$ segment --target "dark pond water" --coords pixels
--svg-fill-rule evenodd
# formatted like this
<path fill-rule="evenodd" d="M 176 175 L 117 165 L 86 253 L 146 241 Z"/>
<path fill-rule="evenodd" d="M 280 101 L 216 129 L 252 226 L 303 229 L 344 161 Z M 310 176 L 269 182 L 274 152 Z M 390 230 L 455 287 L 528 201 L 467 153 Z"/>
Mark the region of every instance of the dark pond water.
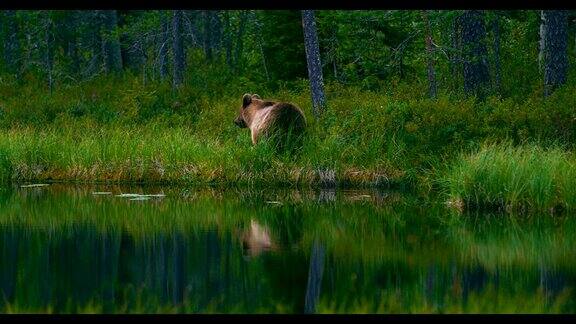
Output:
<path fill-rule="evenodd" d="M 13 187 L 0 190 L 0 313 L 306 313 L 574 313 L 576 278 L 576 223 L 573 216 L 481 214 L 458 214 L 446 208 L 441 202 L 433 203 L 402 193 L 378 191 L 350 191 L 200 190 L 174 188 L 49 185 L 42 187 Z M 122 193 L 152 194 L 156 196 L 117 195 Z"/>

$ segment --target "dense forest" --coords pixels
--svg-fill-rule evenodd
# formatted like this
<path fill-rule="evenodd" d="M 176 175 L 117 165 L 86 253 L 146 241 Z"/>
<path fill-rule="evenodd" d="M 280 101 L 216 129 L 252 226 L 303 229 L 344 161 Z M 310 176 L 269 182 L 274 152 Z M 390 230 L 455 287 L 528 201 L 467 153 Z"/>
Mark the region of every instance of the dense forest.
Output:
<path fill-rule="evenodd" d="M 255 83 L 275 89 L 281 86 L 294 87 L 293 82 L 308 77 L 304 34 L 313 35 L 320 50 L 322 71 L 317 71 L 326 81 L 346 85 L 358 85 L 367 90 L 381 90 L 385 84 L 400 82 L 429 81 L 429 96 L 435 96 L 438 91 L 464 91 L 468 94 L 514 96 L 546 83 L 546 90 L 566 82 L 572 45 L 569 36 L 574 28 L 572 12 L 566 11 L 443 11 L 433 10 L 315 11 L 196 10 L 150 11 L 87 10 L 45 11 L 4 10 L 1 14 L 1 39 L 3 46 L 1 71 L 4 77 L 12 76 L 21 82 L 42 81 L 45 89 L 54 90 L 63 86 L 115 74 L 139 76 L 143 84 L 166 81 L 176 88 L 183 85 L 198 86 L 208 82 L 249 86 Z M 308 28 L 314 32 L 304 33 Z"/>
<path fill-rule="evenodd" d="M 427 188 L 436 187 L 436 179 L 453 159 L 483 149 L 511 150 L 529 145 L 528 151 L 553 146 L 570 153 L 576 137 L 573 64 L 576 49 L 574 11 L 499 10 L 372 10 L 368 11 L 308 10 L 93 10 L 44 11 L 5 10 L 1 13 L 0 108 L 0 163 L 4 180 L 182 181 L 212 183 L 283 183 L 292 185 L 317 184 L 324 186 L 420 184 Z M 275 156 L 263 145 L 252 148 L 247 134 L 231 123 L 245 93 L 257 93 L 265 98 L 292 102 L 304 109 L 309 125 L 309 134 L 302 153 L 297 156 Z"/>

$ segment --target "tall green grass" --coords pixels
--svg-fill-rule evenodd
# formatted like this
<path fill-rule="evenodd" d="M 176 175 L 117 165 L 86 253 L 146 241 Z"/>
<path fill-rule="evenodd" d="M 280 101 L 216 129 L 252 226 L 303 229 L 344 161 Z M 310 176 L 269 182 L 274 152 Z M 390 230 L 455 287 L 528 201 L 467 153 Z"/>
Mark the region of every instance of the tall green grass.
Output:
<path fill-rule="evenodd" d="M 470 207 L 491 208 L 524 209 L 544 211 L 562 209 L 573 210 L 576 206 L 576 161 L 573 154 L 557 147 L 545 148 L 535 145 L 514 146 L 510 144 L 502 145 L 488 145 L 481 148 L 478 152 L 465 155 L 455 161 L 441 181 L 454 202 L 460 201 Z"/>
<path fill-rule="evenodd" d="M 205 81 L 191 80 L 179 90 L 173 91 L 168 83 L 154 82 L 143 83 L 140 77 L 127 75 L 120 77 L 102 77 L 80 83 L 62 85 L 50 93 L 32 80 L 22 83 L 0 77 L 0 178 L 7 182 L 46 181 L 189 183 L 218 185 L 317 186 L 340 187 L 410 185 L 428 190 L 437 170 L 464 151 L 477 150 L 482 142 L 510 140 L 515 145 L 537 141 L 545 145 L 559 141 L 571 150 L 576 141 L 574 85 L 569 84 L 544 100 L 538 92 L 526 95 L 523 100 L 492 97 L 479 101 L 452 93 L 440 93 L 436 101 L 424 97 L 425 90 L 421 84 L 402 83 L 375 91 L 336 84 L 326 84 L 328 108 L 320 119 L 313 118 L 308 84 L 304 81 L 273 90 L 246 81 L 225 77 Z M 258 93 L 264 98 L 295 103 L 302 108 L 309 124 L 302 150 L 297 154 L 278 154 L 266 143 L 253 147 L 248 130 L 237 128 L 232 122 L 239 108 L 241 95 L 246 92 Z"/>
<path fill-rule="evenodd" d="M 166 183 L 229 185 L 237 184 L 268 185 L 313 186 L 323 183 L 330 186 L 343 185 L 370 185 L 382 180 L 391 181 L 399 178 L 400 171 L 392 167 L 386 160 L 373 157 L 366 164 L 356 159 L 363 159 L 363 154 L 342 151 L 342 145 L 333 139 L 323 140 L 312 129 L 302 151 L 298 155 L 278 154 L 270 143 L 252 146 L 249 135 L 238 129 L 235 135 L 225 138 L 217 135 L 205 136 L 192 128 L 183 126 L 171 127 L 158 123 L 145 126 L 113 126 L 95 127 L 78 123 L 73 127 L 49 127 L 45 129 L 29 128 L 12 129 L 0 132 L 0 178 L 4 181 L 22 182 L 55 180 L 60 181 Z M 325 142 L 327 147 L 317 149 L 318 142 Z"/>

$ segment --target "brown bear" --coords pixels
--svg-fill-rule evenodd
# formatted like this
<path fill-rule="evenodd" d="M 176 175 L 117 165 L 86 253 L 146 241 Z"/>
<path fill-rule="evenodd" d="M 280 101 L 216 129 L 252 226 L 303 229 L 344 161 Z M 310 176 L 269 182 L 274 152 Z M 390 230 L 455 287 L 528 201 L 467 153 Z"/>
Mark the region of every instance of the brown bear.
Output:
<path fill-rule="evenodd" d="M 265 137 L 275 139 L 277 148 L 285 147 L 285 144 L 301 144 L 302 136 L 306 126 L 306 122 L 305 117 L 301 109 L 292 104 L 288 103 L 263 100 L 256 94 L 244 94 L 238 116 L 235 118 L 234 123 L 241 128 L 249 128 L 251 132 L 251 137 L 253 144 L 257 144 L 260 139 Z"/>

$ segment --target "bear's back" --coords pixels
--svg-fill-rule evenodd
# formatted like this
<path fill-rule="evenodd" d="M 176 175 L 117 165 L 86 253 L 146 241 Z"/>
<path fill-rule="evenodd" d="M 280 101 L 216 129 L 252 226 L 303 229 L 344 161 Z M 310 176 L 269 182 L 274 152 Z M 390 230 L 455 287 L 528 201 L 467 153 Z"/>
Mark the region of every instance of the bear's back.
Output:
<path fill-rule="evenodd" d="M 288 103 L 281 102 L 274 104 L 271 108 L 270 116 L 268 119 L 271 125 L 284 129 L 301 130 L 306 126 L 306 121 L 303 112 L 299 108 L 292 104 Z"/>

